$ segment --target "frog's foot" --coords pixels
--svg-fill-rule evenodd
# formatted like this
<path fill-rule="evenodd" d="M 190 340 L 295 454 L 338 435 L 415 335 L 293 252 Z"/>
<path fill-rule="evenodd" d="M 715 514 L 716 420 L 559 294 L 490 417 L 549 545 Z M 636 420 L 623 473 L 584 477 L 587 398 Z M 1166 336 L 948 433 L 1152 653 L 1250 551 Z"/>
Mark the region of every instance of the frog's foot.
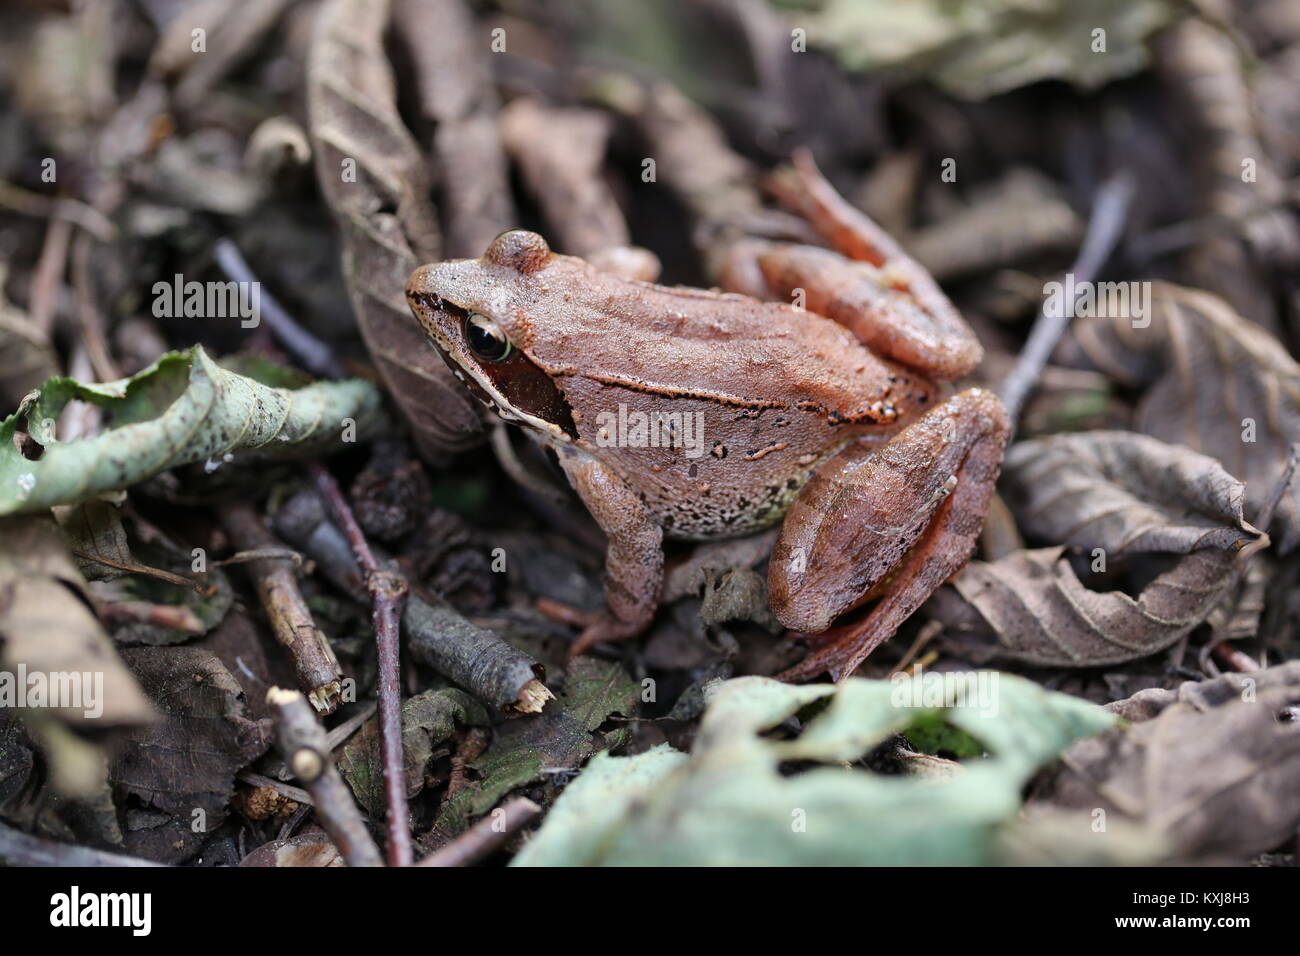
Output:
<path fill-rule="evenodd" d="M 965 564 L 973 550 L 997 479 L 1009 428 L 1005 411 L 996 397 L 983 389 L 970 389 L 955 396 L 903 430 L 878 451 L 852 444 L 818 469 L 791 506 L 769 563 L 769 590 L 775 615 L 792 631 L 824 632 L 839 615 L 859 606 L 873 595 L 873 586 L 888 574 L 892 577 L 889 587 L 867 616 L 779 676 L 790 681 L 805 680 L 827 671 L 838 681 L 850 675 L 875 648 L 890 636 L 945 580 Z"/>
<path fill-rule="evenodd" d="M 838 322 L 876 352 L 943 380 L 954 380 L 971 371 L 982 358 L 982 349 L 975 335 L 926 270 L 902 250 L 881 228 L 843 199 L 821 175 L 807 150 L 795 154 L 794 166 L 773 177 L 770 185 L 781 202 L 806 219 L 833 248 L 751 239 L 738 241 L 729 247 L 718 269 L 718 282 L 725 288 L 760 298 L 790 300 L 799 293 L 804 308 Z"/>
<path fill-rule="evenodd" d="M 606 610 L 594 611 L 577 607 L 542 596 L 535 601 L 534 606 L 537 611 L 552 621 L 580 629 L 580 634 L 568 648 L 567 657 L 571 659 L 584 653 L 596 644 L 624 640 L 638 636 L 650 622 L 635 621 L 629 622 L 620 621 Z"/>
<path fill-rule="evenodd" d="M 560 453 L 559 461 L 574 488 L 608 539 L 605 564 L 604 583 L 607 610 L 589 622 L 569 650 L 569 657 L 578 656 L 597 643 L 623 640 L 638 636 L 649 627 L 659 603 L 663 574 L 662 530 L 639 497 L 611 469 L 584 455 Z"/>

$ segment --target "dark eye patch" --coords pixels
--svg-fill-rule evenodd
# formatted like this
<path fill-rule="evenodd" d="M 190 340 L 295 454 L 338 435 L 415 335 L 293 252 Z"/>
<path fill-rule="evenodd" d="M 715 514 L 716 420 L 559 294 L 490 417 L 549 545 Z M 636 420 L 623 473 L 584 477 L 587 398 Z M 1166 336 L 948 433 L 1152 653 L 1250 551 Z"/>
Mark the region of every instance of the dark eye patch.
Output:
<path fill-rule="evenodd" d="M 465 352 L 474 361 L 478 370 L 497 390 L 511 407 L 560 428 L 571 438 L 576 439 L 578 435 L 571 409 L 550 376 L 533 362 L 519 348 L 513 348 L 505 360 L 493 362 L 479 361 L 466 341 Z M 467 311 L 443 299 L 439 307 L 454 316 L 463 338 Z"/>

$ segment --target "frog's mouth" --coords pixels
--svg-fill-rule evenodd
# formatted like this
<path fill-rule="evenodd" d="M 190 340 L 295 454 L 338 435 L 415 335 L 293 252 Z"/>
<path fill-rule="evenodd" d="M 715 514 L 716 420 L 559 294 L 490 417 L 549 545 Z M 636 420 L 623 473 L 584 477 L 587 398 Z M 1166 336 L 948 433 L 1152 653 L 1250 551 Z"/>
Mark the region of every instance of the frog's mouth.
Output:
<path fill-rule="evenodd" d="M 431 293 L 408 291 L 412 311 L 448 367 L 475 397 L 504 420 L 531 428 L 557 440 L 569 441 L 578 437 L 572 412 L 567 402 L 548 374 L 516 347 L 504 361 L 480 362 L 465 343 L 464 329 L 471 310 Z"/>

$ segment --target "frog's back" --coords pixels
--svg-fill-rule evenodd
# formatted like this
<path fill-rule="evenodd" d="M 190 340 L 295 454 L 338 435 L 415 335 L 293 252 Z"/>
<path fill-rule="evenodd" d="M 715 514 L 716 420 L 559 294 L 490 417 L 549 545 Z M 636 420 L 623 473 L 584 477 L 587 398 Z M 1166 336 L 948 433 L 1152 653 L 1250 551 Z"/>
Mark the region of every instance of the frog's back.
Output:
<path fill-rule="evenodd" d="M 533 336 L 529 354 L 543 366 L 665 396 L 695 396 L 739 407 L 764 407 L 816 415 L 833 422 L 892 427 L 933 400 L 933 385 L 916 372 L 875 355 L 844 328 L 829 319 L 780 303 L 763 302 L 746 296 L 651 284 L 602 274 L 577 258 L 557 257 L 539 276 L 545 282 L 527 311 L 547 321 L 546 335 Z"/>
<path fill-rule="evenodd" d="M 551 371 L 573 414 L 581 443 L 624 477 L 671 536 L 697 539 L 750 533 L 778 521 L 813 469 L 846 443 L 876 433 L 883 439 L 930 401 L 932 385 L 908 369 L 879 358 L 833 321 L 783 305 L 737 296 L 623 280 L 599 274 L 551 284 L 567 293 L 542 291 L 527 313 L 546 318 L 546 334 L 534 336 L 526 347 L 533 359 Z"/>

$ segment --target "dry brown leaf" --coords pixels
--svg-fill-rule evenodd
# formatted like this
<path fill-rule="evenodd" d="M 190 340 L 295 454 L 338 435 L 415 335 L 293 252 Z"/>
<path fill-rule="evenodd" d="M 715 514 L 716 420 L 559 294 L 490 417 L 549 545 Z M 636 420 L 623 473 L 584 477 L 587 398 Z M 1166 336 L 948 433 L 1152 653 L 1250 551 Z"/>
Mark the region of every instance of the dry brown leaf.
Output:
<path fill-rule="evenodd" d="M 153 711 L 134 678 L 123 665 L 93 611 L 87 588 L 50 517 L 16 516 L 0 520 L 0 665 L 2 670 L 14 675 L 21 664 L 28 675 L 93 674 L 96 682 L 102 674 L 97 705 L 102 705 L 102 715 L 88 716 L 86 707 L 65 707 L 54 709 L 59 718 L 84 728 L 145 723 L 153 719 Z"/>
<path fill-rule="evenodd" d="M 7 278 L 8 266 L 0 262 L 0 401 L 6 409 L 16 406 L 27 392 L 58 374 L 57 357 L 47 335 L 30 321 L 26 313 L 9 303 L 3 291 Z"/>
<path fill-rule="evenodd" d="M 1089 667 L 1119 663 L 1147 656 L 1169 646 L 1204 620 L 1233 585 L 1235 553 L 1206 548 L 1181 557 L 1175 566 L 1147 584 L 1136 599 L 1120 591 L 1092 592 L 1080 581 L 1062 547 L 1019 551 L 995 562 L 973 561 L 951 586 L 969 606 L 953 600 L 952 592 L 945 586 L 930 604 L 930 612 L 951 629 L 973 631 L 975 636 L 995 635 L 996 645 L 973 650 L 974 657 L 986 649 L 990 655 L 1045 666 Z M 980 618 L 974 620 L 969 608 L 977 610 Z"/>
<path fill-rule="evenodd" d="M 1008 451 L 1003 465 L 1008 500 L 1022 529 L 1042 539 L 1088 550 L 1101 547 L 1110 557 L 1128 552 L 1162 552 L 1184 554 L 1203 548 L 1231 548 L 1259 539 L 1261 533 L 1244 519 L 1245 485 L 1228 474 L 1215 459 L 1132 432 L 1090 431 L 1019 442 Z"/>
<path fill-rule="evenodd" d="M 239 862 L 240 867 L 341 867 L 347 865 L 326 833 L 319 831 L 309 831 L 281 840 L 274 840 L 253 850 Z"/>
<path fill-rule="evenodd" d="M 1077 318 L 1073 328 L 1075 340 L 1095 366 L 1123 385 L 1148 386 L 1136 409 L 1135 429 L 1170 443 L 1181 444 L 1219 460 L 1227 472 L 1246 483 L 1247 515 L 1256 518 L 1283 472 L 1294 444 L 1300 441 L 1300 367 L 1277 340 L 1233 311 L 1224 301 L 1210 294 L 1162 283 L 1152 283 L 1150 326 L 1135 329 L 1132 317 Z M 1293 481 L 1278 507 L 1270 531 L 1282 554 L 1300 542 L 1300 482 Z"/>
<path fill-rule="evenodd" d="M 270 741 L 266 725 L 246 718 L 242 689 L 216 656 L 198 646 L 125 649 L 121 654 L 162 716 L 154 725 L 127 733 L 110 764 L 109 777 L 125 819 L 125 844 L 133 853 L 162 862 L 179 862 L 193 855 L 225 818 L 237 771 L 266 751 Z"/>
<path fill-rule="evenodd" d="M 394 5 L 393 17 L 399 36 L 404 40 L 415 75 L 415 87 L 422 115 L 435 126 L 432 149 L 439 176 L 439 197 L 447 231 L 446 254 L 456 257 L 477 257 L 497 234 L 518 223 L 511 195 L 508 168 L 498 123 L 498 95 L 494 85 L 488 45 L 480 40 L 479 27 L 463 0 L 399 0 Z"/>
<path fill-rule="evenodd" d="M 1006 458 L 1008 499 L 1021 523 L 1031 534 L 1063 545 L 1039 550 L 1019 550 L 994 562 L 973 562 L 932 604 L 933 613 L 952 631 L 988 640 L 990 645 L 970 651 L 1046 666 L 1089 667 L 1115 664 L 1147 656 L 1171 645 L 1202 622 L 1232 593 L 1245 565 L 1244 549 L 1257 550 L 1269 540 L 1242 515 L 1246 488 L 1211 458 L 1131 432 L 1086 432 L 1017 443 Z M 1182 555 L 1173 566 L 1142 584 L 1136 599 L 1120 590 L 1093 591 L 1080 578 L 1065 551 L 1068 545 L 1082 550 L 1095 573 L 1122 555 L 1149 552 Z M 1234 612 L 1229 609 L 1215 625 L 1221 629 Z M 968 606 L 955 600 L 953 588 Z"/>
<path fill-rule="evenodd" d="M 472 446 L 482 438 L 480 410 L 453 377 L 409 313 L 404 294 L 406 280 L 417 265 L 440 258 L 440 245 L 424 158 L 396 111 L 393 74 L 384 52 L 383 37 L 389 14 L 385 0 L 329 0 L 319 11 L 308 70 L 310 126 L 320 187 L 342 233 L 344 274 L 361 333 L 390 391 L 409 421 L 422 455 L 432 463 L 443 464 L 448 453 Z"/>
<path fill-rule="evenodd" d="M 1183 683 L 1175 692 L 1153 688 L 1108 708 L 1135 723 L 1075 743 L 1062 757 L 1062 767 L 1036 790 L 1034 802 L 1054 808 L 1100 809 L 1168 838 L 1178 856 L 1186 861 L 1206 857 L 1245 860 L 1284 844 L 1300 826 L 1300 726 L 1300 662 L 1291 662 L 1251 674 L 1229 674 L 1211 681 Z"/>

